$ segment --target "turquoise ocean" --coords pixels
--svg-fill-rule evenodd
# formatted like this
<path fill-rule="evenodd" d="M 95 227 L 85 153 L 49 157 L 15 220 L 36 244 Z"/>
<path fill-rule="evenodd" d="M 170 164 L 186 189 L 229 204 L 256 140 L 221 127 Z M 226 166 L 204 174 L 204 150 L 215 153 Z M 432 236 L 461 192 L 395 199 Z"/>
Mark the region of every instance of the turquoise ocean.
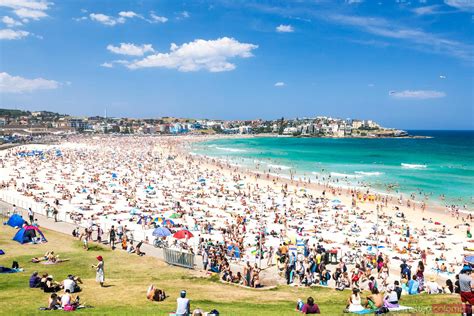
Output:
<path fill-rule="evenodd" d="M 415 194 L 417 200 L 428 198 L 431 202 L 443 205 L 458 205 L 474 211 L 474 131 L 409 131 L 410 135 L 425 136 L 429 138 L 392 138 L 376 139 L 264 137 L 242 138 L 226 138 L 192 144 L 192 153 L 226 160 L 233 164 L 286 177 L 302 178 L 325 183 L 329 182 L 343 186 L 366 186 L 378 192 L 409 195 Z"/>

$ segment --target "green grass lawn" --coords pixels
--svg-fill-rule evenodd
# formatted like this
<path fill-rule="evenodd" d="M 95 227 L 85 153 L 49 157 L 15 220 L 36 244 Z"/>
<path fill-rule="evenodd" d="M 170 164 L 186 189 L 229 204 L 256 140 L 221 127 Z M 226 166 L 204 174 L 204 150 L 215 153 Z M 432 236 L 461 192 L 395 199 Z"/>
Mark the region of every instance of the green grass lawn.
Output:
<path fill-rule="evenodd" d="M 191 308 L 200 308 L 206 311 L 216 309 L 223 315 L 299 315 L 294 310 L 298 298 L 305 299 L 309 296 L 313 297 L 320 307 L 322 314 L 329 315 L 341 315 L 349 295 L 348 291 L 341 292 L 325 288 L 296 288 L 283 286 L 267 291 L 247 289 L 219 282 L 216 277 L 205 278 L 187 270 L 170 266 L 151 257 L 140 257 L 117 250 L 113 251 L 100 245 L 94 245 L 90 251 L 83 251 L 81 243 L 69 236 L 43 229 L 44 233 L 49 242 L 41 245 L 21 245 L 11 239 L 16 231 L 12 228 L 1 225 L 0 230 L 0 246 L 7 254 L 0 257 L 0 265 L 10 267 L 13 260 L 17 260 L 26 271 L 13 274 L 0 274 L 0 313 L 9 315 L 45 313 L 62 313 L 62 311 L 38 311 L 39 307 L 47 305 L 48 295 L 40 290 L 28 288 L 28 280 L 33 271 L 52 274 L 56 281 L 61 281 L 69 274 L 80 276 L 84 282 L 81 286 L 84 290 L 79 294 L 82 302 L 95 308 L 75 311 L 84 314 L 147 314 L 166 315 L 175 309 L 177 295 L 182 289 L 186 289 L 191 300 Z M 444 295 L 430 296 L 424 295 L 403 297 L 401 304 L 416 307 L 416 312 L 423 314 L 432 314 L 431 308 L 432 304 L 446 303 L 451 304 L 459 303 L 459 297 L 455 295 Z M 38 257 L 51 250 L 70 261 L 54 265 L 35 264 L 30 261 L 32 257 Z M 95 270 L 91 268 L 99 254 L 103 256 L 105 261 L 106 284 L 111 286 L 103 289 L 95 281 Z M 159 288 L 164 289 L 169 297 L 163 302 L 151 302 L 146 299 L 146 290 L 151 283 Z"/>

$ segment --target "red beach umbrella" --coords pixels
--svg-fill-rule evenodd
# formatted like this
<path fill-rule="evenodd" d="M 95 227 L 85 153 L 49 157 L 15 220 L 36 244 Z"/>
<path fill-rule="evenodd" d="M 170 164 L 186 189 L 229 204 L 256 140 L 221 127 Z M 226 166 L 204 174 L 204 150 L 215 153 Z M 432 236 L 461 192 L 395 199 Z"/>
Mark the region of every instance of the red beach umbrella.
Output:
<path fill-rule="evenodd" d="M 187 237 L 190 238 L 194 237 L 192 233 L 189 231 L 184 229 L 177 232 L 173 235 L 174 238 L 179 239 L 183 239 Z"/>

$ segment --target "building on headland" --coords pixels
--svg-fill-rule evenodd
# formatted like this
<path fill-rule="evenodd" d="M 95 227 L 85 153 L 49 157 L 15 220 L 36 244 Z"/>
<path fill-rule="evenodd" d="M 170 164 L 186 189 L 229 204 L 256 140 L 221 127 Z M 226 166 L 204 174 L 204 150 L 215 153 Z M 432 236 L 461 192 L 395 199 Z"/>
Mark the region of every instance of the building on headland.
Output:
<path fill-rule="evenodd" d="M 269 134 L 302 137 L 403 137 L 408 135 L 405 131 L 382 127 L 379 123 L 369 119 L 343 119 L 327 116 L 306 117 L 291 119 L 282 118 L 271 120 L 227 120 L 205 119 L 191 119 L 170 117 L 150 118 L 118 118 L 97 116 L 87 117 L 70 116 L 46 111 L 37 111 L 33 112 L 14 110 L 0 110 L 0 132 L 5 133 L 14 131 L 29 134 L 33 132 L 39 134 L 43 132 L 69 133 L 122 134 L 143 134 L 178 135 L 191 133 L 196 134 Z"/>

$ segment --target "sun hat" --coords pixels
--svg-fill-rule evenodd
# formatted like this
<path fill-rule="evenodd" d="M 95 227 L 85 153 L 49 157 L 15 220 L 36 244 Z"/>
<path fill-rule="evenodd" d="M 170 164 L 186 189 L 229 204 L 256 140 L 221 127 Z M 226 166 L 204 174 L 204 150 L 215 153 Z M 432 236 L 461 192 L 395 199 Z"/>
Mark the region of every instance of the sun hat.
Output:
<path fill-rule="evenodd" d="M 100 256 L 98 256 L 95 258 L 99 261 L 103 261 L 103 257 L 99 255 Z"/>

